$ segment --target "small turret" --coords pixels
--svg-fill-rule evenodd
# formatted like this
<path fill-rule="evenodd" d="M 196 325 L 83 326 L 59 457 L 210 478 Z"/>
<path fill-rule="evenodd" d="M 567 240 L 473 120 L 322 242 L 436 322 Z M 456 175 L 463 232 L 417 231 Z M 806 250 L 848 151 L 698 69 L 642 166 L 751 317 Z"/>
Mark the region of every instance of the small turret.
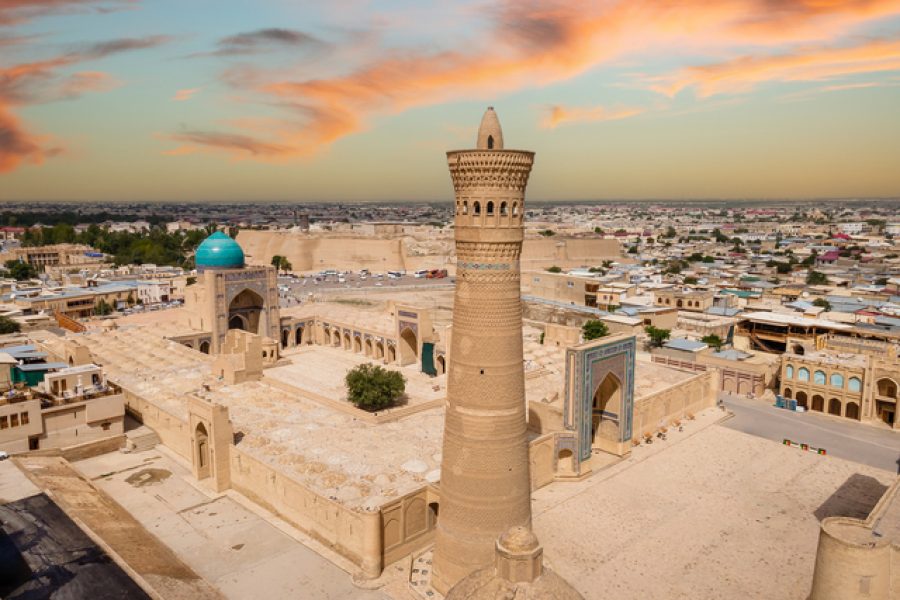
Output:
<path fill-rule="evenodd" d="M 504 146 L 502 130 L 496 113 L 493 107 L 488 107 L 483 116 L 478 132 L 476 148 L 480 150 L 502 150 Z"/>

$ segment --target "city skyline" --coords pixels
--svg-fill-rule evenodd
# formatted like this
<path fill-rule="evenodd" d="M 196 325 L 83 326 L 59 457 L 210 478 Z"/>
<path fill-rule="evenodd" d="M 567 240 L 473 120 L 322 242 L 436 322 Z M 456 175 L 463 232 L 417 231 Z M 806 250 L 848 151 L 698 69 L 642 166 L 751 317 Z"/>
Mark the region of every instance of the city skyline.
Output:
<path fill-rule="evenodd" d="M 274 0 L 255 4 L 124 0 L 12 0 L 0 9 L 0 200 L 320 201 L 449 200 L 453 196 L 442 153 L 474 143 L 474 121 L 487 104 L 496 106 L 506 126 L 517 133 L 506 146 L 537 150 L 531 197 L 556 200 L 805 199 L 820 197 L 895 197 L 900 195 L 900 48 L 900 2 L 889 0 L 842 2 L 731 0 L 720 2 L 608 2 L 575 7 L 559 2 L 463 2 L 450 6 L 346 1 L 312 8 Z"/>

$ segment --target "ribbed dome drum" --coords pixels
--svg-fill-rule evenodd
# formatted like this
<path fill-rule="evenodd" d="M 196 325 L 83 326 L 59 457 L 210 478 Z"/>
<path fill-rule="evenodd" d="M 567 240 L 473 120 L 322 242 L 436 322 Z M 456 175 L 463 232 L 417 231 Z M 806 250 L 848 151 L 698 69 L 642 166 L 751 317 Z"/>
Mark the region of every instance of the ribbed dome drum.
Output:
<path fill-rule="evenodd" d="M 221 231 L 217 231 L 204 240 L 198 247 L 195 256 L 195 264 L 198 271 L 202 272 L 207 269 L 236 269 L 245 267 L 245 257 L 240 245 L 229 236 Z"/>

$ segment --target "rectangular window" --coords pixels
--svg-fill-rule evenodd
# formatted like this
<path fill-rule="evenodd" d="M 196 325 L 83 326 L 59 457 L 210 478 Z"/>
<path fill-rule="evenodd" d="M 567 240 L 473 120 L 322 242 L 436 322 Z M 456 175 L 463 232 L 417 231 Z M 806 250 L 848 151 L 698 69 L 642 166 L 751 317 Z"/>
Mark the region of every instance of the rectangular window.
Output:
<path fill-rule="evenodd" d="M 17 427 L 19 424 L 19 415 L 17 414 L 13 414 L 11 415 L 10 416 L 10 427 Z"/>
<path fill-rule="evenodd" d="M 574 283 L 570 281 L 568 282 L 567 283 L 567 287 L 571 288 L 574 287 Z"/>
<path fill-rule="evenodd" d="M 8 417 L 6 416 L 0 416 L 0 429 L 4 429 L 8 428 Z"/>
<path fill-rule="evenodd" d="M 25 413 L 21 413 L 21 425 L 25 425 L 29 424 L 29 416 L 27 412 Z"/>

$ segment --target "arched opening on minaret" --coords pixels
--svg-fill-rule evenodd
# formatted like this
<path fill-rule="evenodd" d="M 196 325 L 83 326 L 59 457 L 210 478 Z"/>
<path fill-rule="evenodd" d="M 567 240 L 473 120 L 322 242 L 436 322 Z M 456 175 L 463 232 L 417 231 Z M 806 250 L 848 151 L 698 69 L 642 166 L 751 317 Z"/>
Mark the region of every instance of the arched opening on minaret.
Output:
<path fill-rule="evenodd" d="M 503 216 L 507 216 L 508 212 L 508 205 L 505 201 L 501 203 L 500 208 L 500 215 Z"/>
<path fill-rule="evenodd" d="M 468 215 L 468 205 L 467 201 L 463 201 L 462 206 L 462 214 L 464 215 Z"/>
<path fill-rule="evenodd" d="M 480 202 L 476 201 L 473 206 L 473 214 L 477 216 L 481 214 L 481 206 Z"/>
<path fill-rule="evenodd" d="M 512 206 L 512 215 L 517 217 L 519 213 L 518 204 L 517 202 L 514 202 Z"/>
<path fill-rule="evenodd" d="M 486 206 L 486 213 L 489 217 L 490 216 L 494 215 L 494 203 L 493 201 L 489 201 Z"/>
<path fill-rule="evenodd" d="M 487 148 L 490 150 L 494 148 L 494 139 L 492 135 L 489 135 L 487 139 Z"/>
<path fill-rule="evenodd" d="M 618 419 L 621 408 L 621 399 L 622 395 L 620 382 L 613 373 L 608 373 L 596 390 L 593 398 L 592 415 L 592 445 L 597 446 L 601 438 L 610 441 L 619 441 L 619 424 Z"/>

